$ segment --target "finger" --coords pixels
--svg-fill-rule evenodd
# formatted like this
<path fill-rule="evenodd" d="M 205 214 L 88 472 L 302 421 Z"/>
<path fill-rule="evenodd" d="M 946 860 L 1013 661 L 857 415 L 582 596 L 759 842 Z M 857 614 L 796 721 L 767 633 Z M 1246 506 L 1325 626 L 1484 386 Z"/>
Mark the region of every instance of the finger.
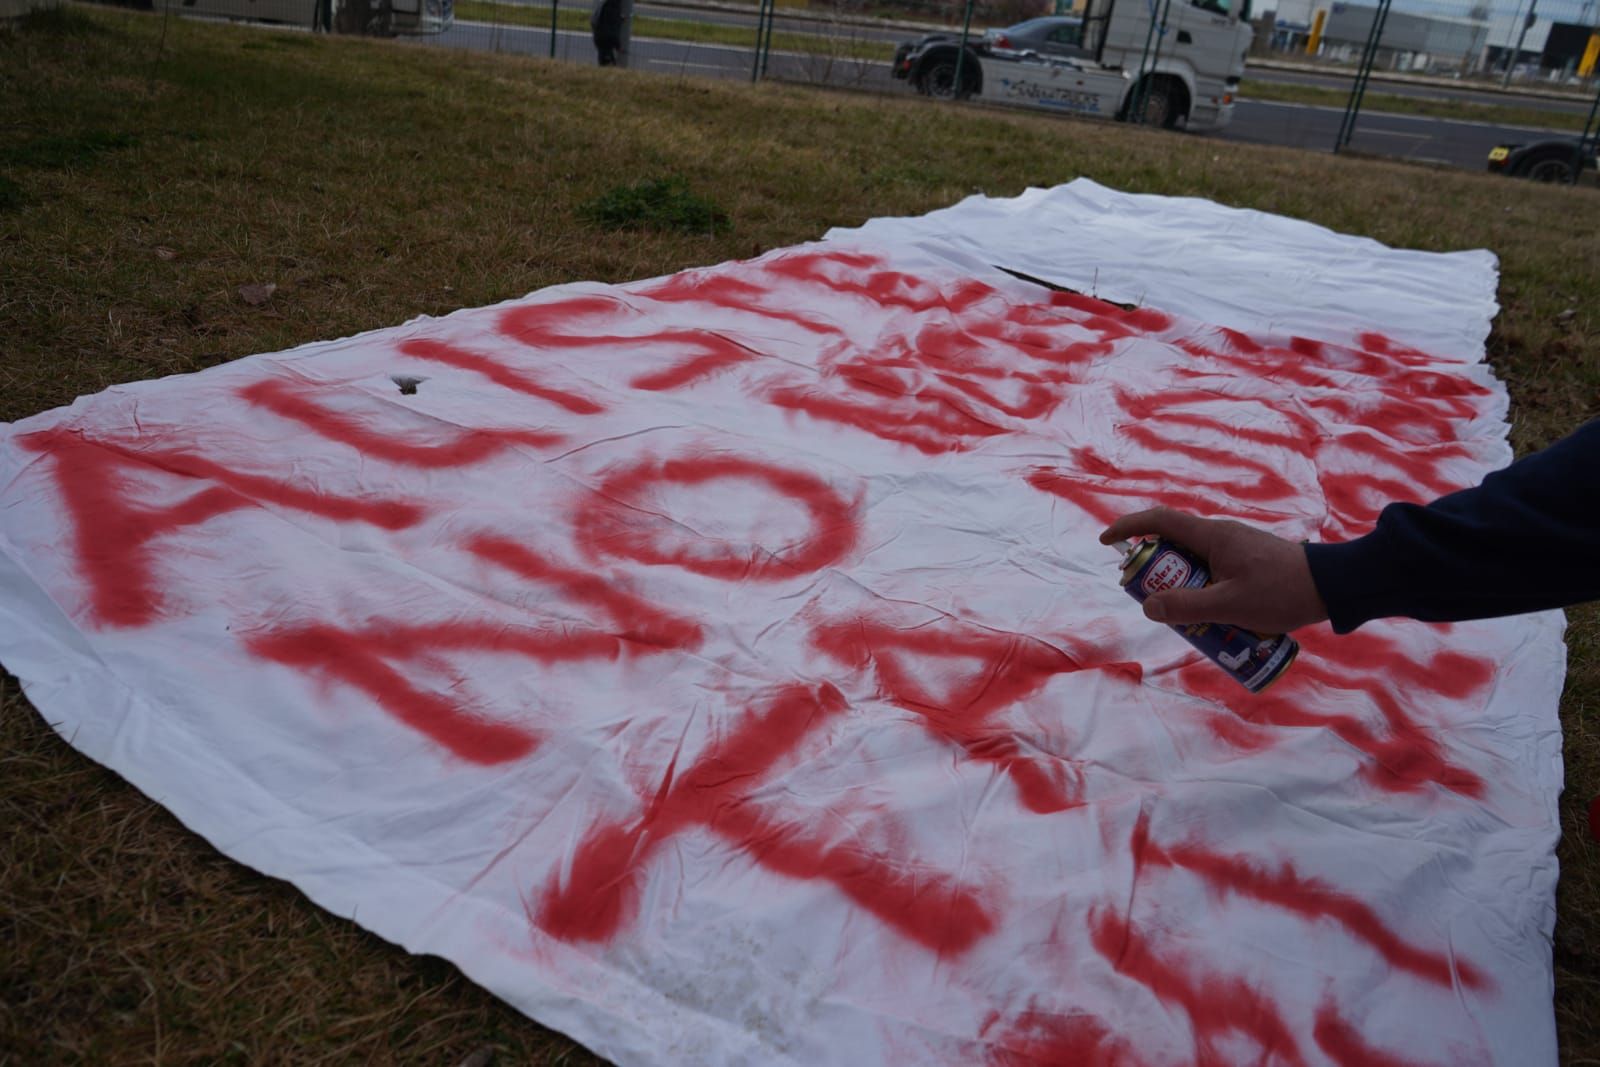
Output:
<path fill-rule="evenodd" d="M 1154 526 L 1160 523 L 1162 515 L 1169 509 L 1163 508 L 1157 508 L 1124 515 L 1116 519 L 1099 535 L 1100 543 L 1108 544 L 1131 537 L 1155 533 Z"/>
<path fill-rule="evenodd" d="M 1108 544 L 1135 536 L 1153 535 L 1171 540 L 1203 554 L 1208 554 L 1212 540 L 1211 533 L 1214 522 L 1166 507 L 1159 507 L 1117 518 L 1100 536 L 1101 543 Z"/>
<path fill-rule="evenodd" d="M 1234 606 L 1232 583 L 1224 581 L 1196 589 L 1175 589 L 1153 594 L 1144 601 L 1144 612 L 1148 618 L 1171 625 L 1186 625 L 1205 622 L 1232 622 L 1230 609 Z"/>

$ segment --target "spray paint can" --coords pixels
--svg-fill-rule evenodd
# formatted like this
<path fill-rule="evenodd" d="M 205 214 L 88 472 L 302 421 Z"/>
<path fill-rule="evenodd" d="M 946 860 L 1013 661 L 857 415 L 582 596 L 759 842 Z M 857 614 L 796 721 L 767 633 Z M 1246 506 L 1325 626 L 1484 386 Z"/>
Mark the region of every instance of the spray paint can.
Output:
<path fill-rule="evenodd" d="M 1252 693 L 1259 692 L 1281 677 L 1293 662 L 1300 649 L 1297 640 L 1285 634 L 1263 635 L 1241 627 L 1221 623 L 1173 624 L 1171 628 Z M 1210 572 L 1204 562 L 1172 542 L 1164 540 L 1149 540 L 1139 543 L 1119 542 L 1117 546 L 1124 554 L 1121 582 L 1131 597 L 1141 602 L 1154 593 L 1176 588 L 1200 588 L 1210 583 Z"/>

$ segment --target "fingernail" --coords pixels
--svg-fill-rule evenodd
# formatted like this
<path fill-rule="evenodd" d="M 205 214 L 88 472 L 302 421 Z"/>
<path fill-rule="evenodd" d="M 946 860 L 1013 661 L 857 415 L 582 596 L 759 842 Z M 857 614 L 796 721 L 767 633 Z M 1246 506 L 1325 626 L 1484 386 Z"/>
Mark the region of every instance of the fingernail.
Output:
<path fill-rule="evenodd" d="M 1145 603 L 1145 613 L 1147 617 L 1155 621 L 1165 621 L 1166 615 L 1165 605 L 1159 601 L 1152 600 Z"/>

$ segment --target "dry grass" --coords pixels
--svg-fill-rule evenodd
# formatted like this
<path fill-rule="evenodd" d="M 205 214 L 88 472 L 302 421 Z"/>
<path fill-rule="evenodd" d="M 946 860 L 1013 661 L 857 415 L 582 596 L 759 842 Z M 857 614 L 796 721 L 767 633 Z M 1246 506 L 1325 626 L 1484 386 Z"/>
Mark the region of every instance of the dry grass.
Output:
<path fill-rule="evenodd" d="M 156 65 L 157 18 L 70 10 L 0 37 L 0 420 L 20 418 L 124 380 L 190 371 L 225 360 L 493 301 L 571 279 L 627 280 L 758 253 L 877 215 L 926 212 L 978 189 L 1004 195 L 1085 175 L 1126 190 L 1194 195 L 1296 216 L 1400 245 L 1433 249 L 1489 246 L 1503 258 L 1502 311 L 1489 356 L 1513 394 L 1513 440 L 1521 451 L 1541 445 L 1595 414 L 1600 380 L 1600 193 L 1047 118 L 766 86 L 754 87 L 174 22 Z M 308 904 L 292 889 L 225 860 L 139 793 L 60 742 L 5 678 L 0 698 L 0 824 L 10 829 L 0 866 L 0 1063 L 454 1062 L 482 1045 L 501 1049 L 501 1062 L 585 1064 L 591 1057 L 492 1000 L 439 960 L 413 958 Z M 1572 1063 L 1600 1060 L 1600 848 L 1584 835 L 1584 807 L 1600 786 L 1600 611 L 1572 612 L 1571 671 L 1562 709 L 1568 738 L 1556 1000 L 1565 1057 Z M 726 211 L 735 225 L 720 236 L 606 230 L 581 219 L 580 207 L 616 182 L 673 176 Z M 236 287 L 263 281 L 279 286 L 265 306 L 247 306 Z"/>

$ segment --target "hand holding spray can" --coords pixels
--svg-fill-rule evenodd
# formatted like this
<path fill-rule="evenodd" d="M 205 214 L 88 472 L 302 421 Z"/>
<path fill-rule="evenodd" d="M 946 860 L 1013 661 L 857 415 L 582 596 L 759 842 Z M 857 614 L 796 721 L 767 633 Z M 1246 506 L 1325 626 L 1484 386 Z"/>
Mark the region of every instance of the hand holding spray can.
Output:
<path fill-rule="evenodd" d="M 1294 661 L 1299 649 L 1298 641 L 1286 634 L 1263 635 L 1244 628 L 1220 623 L 1171 624 L 1171 628 L 1251 692 L 1260 692 L 1282 675 Z M 1140 602 L 1155 593 L 1174 588 L 1200 588 L 1210 583 L 1211 577 L 1207 564 L 1174 543 L 1158 539 L 1138 543 L 1118 542 L 1116 546 L 1124 555 L 1121 582 L 1131 597 Z"/>

